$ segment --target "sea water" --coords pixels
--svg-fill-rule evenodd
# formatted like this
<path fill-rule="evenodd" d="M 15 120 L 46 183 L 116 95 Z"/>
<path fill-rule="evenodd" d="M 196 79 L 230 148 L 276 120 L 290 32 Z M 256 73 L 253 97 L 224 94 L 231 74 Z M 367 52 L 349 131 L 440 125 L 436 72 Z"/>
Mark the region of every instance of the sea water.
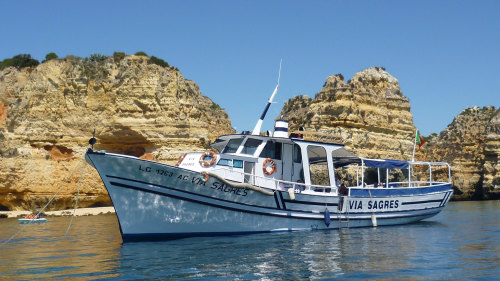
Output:
<path fill-rule="evenodd" d="M 67 235 L 65 235 L 71 217 L 51 217 L 46 224 L 28 225 L 19 225 L 16 219 L 0 219 L 0 280 L 207 280 L 274 280 L 335 279 L 454 280 L 475 279 L 492 280 L 500 277 L 500 201 L 495 201 L 481 202 L 451 202 L 442 213 L 425 221 L 406 225 L 371 228 L 355 228 L 327 231 L 288 232 L 219 237 L 189 238 L 160 242 L 150 242 L 122 243 L 115 215 L 101 215 L 75 218 Z"/>

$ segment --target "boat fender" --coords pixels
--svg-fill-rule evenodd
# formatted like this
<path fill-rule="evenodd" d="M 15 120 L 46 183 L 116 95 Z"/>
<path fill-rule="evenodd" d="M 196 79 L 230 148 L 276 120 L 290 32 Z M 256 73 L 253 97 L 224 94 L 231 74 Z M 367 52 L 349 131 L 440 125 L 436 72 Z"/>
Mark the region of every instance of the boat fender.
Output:
<path fill-rule="evenodd" d="M 266 158 L 263 163 L 263 172 L 267 175 L 271 175 L 275 172 L 276 168 L 276 165 L 274 161 L 270 158 Z M 270 166 L 270 170 L 268 169 Z M 268 165 L 269 162 L 269 167 Z"/>
<path fill-rule="evenodd" d="M 204 152 L 200 158 L 199 162 L 201 166 L 205 167 L 209 167 L 216 163 L 216 156 L 214 152 L 212 151 L 206 151 L 208 152 Z M 211 157 L 211 160 L 209 161 L 205 160 L 206 157 Z"/>
<path fill-rule="evenodd" d="M 175 165 L 175 166 L 179 167 L 186 155 L 186 153 L 183 153 L 178 159 L 176 164 Z"/>
<path fill-rule="evenodd" d="M 324 218 L 325 224 L 328 228 L 330 224 L 330 213 L 328 209 L 326 208 L 325 207 Z"/>
<path fill-rule="evenodd" d="M 377 219 L 375 214 L 372 214 L 371 216 L 371 220 L 373 227 L 377 227 Z"/>
<path fill-rule="evenodd" d="M 203 179 L 205 183 L 208 182 L 210 176 L 209 175 L 207 172 L 203 172 L 200 174 L 204 176 L 204 179 Z"/>
<path fill-rule="evenodd" d="M 295 200 L 295 189 L 293 188 L 289 188 L 288 191 L 289 196 L 291 200 Z"/>

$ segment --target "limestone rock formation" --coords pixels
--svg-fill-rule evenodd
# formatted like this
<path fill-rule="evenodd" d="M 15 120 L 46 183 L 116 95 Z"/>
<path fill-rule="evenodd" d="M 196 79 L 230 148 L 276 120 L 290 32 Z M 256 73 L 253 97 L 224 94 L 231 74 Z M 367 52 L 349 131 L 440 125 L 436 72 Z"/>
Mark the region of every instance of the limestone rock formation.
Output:
<path fill-rule="evenodd" d="M 344 143 L 347 148 L 361 156 L 377 158 L 389 158 L 405 160 L 410 160 L 412 156 L 413 140 L 415 129 L 408 99 L 402 93 L 399 87 L 398 80 L 379 67 L 372 67 L 355 74 L 348 83 L 344 83 L 344 77 L 340 74 L 328 77 L 323 88 L 313 99 L 307 96 L 297 96 L 286 102 L 281 112 L 281 116 L 289 121 L 291 131 L 303 126 L 306 128 L 306 134 L 317 140 L 330 140 Z"/>
<path fill-rule="evenodd" d="M 484 180 L 482 185 L 483 189 L 487 195 L 487 198 L 496 199 L 500 199 L 500 107 L 495 113 L 488 123 L 486 130 L 486 138 L 484 152 L 485 157 L 484 164 Z"/>
<path fill-rule="evenodd" d="M 339 74 L 328 77 L 323 88 L 313 99 L 305 95 L 299 95 L 286 102 L 279 117 L 289 120 L 292 131 L 304 126 L 306 137 L 315 140 L 330 141 L 342 143 L 350 150 L 363 157 L 378 158 L 390 158 L 411 161 L 415 129 L 408 99 L 401 92 L 397 80 L 382 68 L 373 67 L 357 73 L 345 84 L 343 75 Z M 416 160 L 447 161 L 452 166 L 452 181 L 455 192 L 453 200 L 486 199 L 500 198 L 500 110 L 496 110 L 492 105 L 481 109 L 477 107 L 465 109 L 440 135 L 431 136 L 423 148 L 416 151 Z M 434 179 L 447 179 L 447 171 L 443 170 L 434 171 Z"/>
<path fill-rule="evenodd" d="M 441 160 L 449 162 L 452 168 L 452 179 L 455 191 L 454 199 L 493 199 L 500 198 L 500 165 L 499 161 L 500 149 L 500 110 L 496 110 L 494 106 L 488 106 L 483 108 L 475 107 L 466 109 L 461 112 L 446 129 L 437 136 L 430 139 L 423 150 L 419 151 L 418 157 L 433 161 L 439 161 Z"/>
<path fill-rule="evenodd" d="M 178 70 L 169 66 L 163 67 L 155 64 L 146 56 L 128 56 L 118 61 L 111 57 L 101 61 L 94 61 L 72 57 L 50 60 L 32 68 L 17 69 L 12 67 L 0 70 L 0 209 L 32 209 L 42 207 L 71 173 L 75 172 L 50 206 L 52 210 L 72 207 L 74 196 L 80 186 L 79 206 L 109 205 L 110 201 L 102 183 L 94 169 L 87 167 L 80 185 L 80 168 L 74 168 L 81 162 L 94 128 L 98 140 L 95 149 L 126 154 L 172 164 L 182 152 L 206 149 L 210 141 L 219 135 L 232 132 L 231 124 L 226 112 L 208 98 L 202 95 L 198 86 L 193 82 L 184 78 Z"/>

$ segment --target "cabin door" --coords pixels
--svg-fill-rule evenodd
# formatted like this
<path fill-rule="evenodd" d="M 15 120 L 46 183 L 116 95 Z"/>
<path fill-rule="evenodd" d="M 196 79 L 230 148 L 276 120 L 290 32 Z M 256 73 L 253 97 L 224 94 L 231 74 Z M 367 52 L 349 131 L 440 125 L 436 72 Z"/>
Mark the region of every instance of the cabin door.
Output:
<path fill-rule="evenodd" d="M 244 164 L 244 174 L 245 172 L 244 179 L 244 183 L 254 184 L 254 176 L 253 178 L 254 172 L 254 168 L 255 164 L 254 163 L 245 161 Z"/>
<path fill-rule="evenodd" d="M 283 144 L 282 163 L 282 174 L 283 180 L 288 181 L 292 181 L 293 171 L 293 145 L 291 144 Z"/>

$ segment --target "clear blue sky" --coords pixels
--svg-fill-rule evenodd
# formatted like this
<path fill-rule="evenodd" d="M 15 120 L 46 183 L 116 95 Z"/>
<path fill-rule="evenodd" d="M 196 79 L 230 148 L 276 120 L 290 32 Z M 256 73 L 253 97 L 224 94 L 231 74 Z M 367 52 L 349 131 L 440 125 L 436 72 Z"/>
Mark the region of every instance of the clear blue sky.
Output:
<path fill-rule="evenodd" d="M 499 78 L 500 56 L 500 1 L 198 1 L 0 1 L 1 18 L 0 60 L 22 53 L 29 53 L 41 62 L 47 53 L 54 52 L 63 57 L 70 54 L 85 57 L 93 53 L 112 55 L 115 50 L 132 54 L 140 50 L 158 57 L 179 68 L 185 77 L 198 83 L 202 92 L 226 109 L 236 130 L 252 130 L 276 84 L 279 61 L 283 59 L 280 89 L 262 129 L 272 129 L 274 119 L 279 113 L 285 101 L 296 95 L 306 94 L 312 97 L 321 89 L 326 77 L 341 72 L 347 80 L 358 71 L 373 66 L 382 66 L 397 79 L 405 96 L 409 98 L 415 123 L 424 135 L 442 131 L 465 107 L 492 105 L 500 107 Z"/>

